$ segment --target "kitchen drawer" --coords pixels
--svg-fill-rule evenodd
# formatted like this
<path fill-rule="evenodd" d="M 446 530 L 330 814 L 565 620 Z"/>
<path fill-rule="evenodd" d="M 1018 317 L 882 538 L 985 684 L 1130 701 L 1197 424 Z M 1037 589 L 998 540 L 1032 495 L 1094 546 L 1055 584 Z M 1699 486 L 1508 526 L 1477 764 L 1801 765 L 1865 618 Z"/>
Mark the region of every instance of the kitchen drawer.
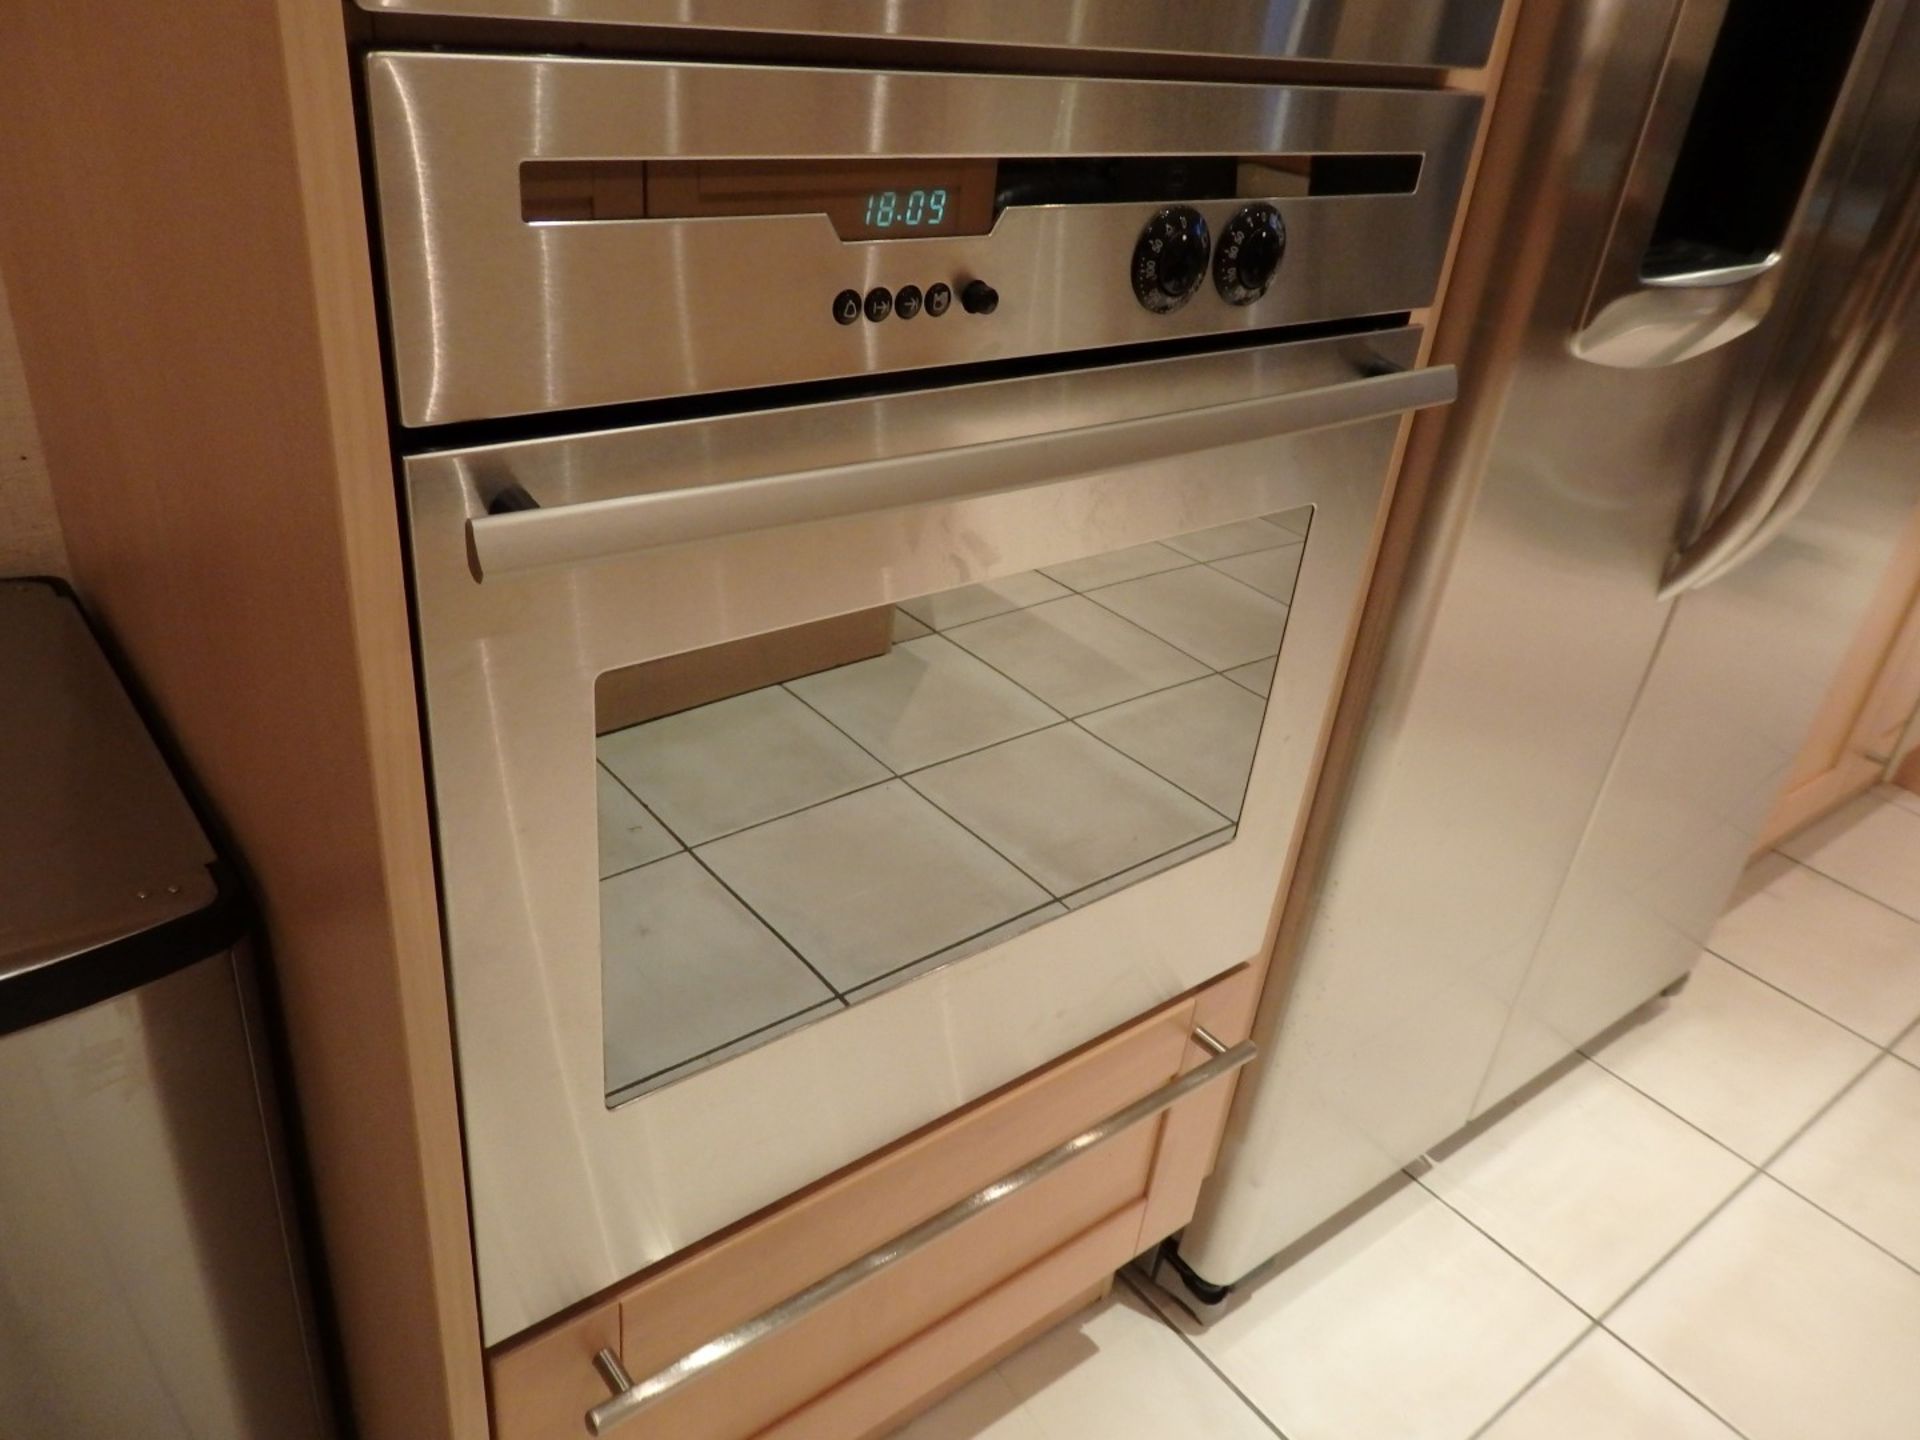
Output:
<path fill-rule="evenodd" d="M 1218 1143 L 1232 1082 L 1224 1077 L 981 1213 L 632 1418 L 614 1432 L 630 1440 L 741 1440 L 757 1436 L 843 1440 L 891 1425 L 1095 1288 L 1116 1268 L 1185 1222 Z M 1211 1058 L 1193 1037 L 1196 1025 L 1232 1045 L 1250 1028 L 1256 976 L 1245 966 L 651 1270 L 564 1318 L 496 1347 L 488 1361 L 496 1440 L 572 1440 L 584 1433 L 584 1414 L 610 1394 L 592 1361 L 602 1348 L 618 1353 L 628 1374 L 645 1378 Z"/>

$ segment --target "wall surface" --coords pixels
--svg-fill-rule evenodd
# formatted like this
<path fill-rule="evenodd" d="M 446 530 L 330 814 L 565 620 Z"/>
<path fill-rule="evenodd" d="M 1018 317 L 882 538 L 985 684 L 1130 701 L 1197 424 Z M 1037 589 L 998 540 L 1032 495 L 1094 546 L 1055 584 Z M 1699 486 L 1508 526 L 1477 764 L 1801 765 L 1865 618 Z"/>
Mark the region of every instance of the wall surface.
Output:
<path fill-rule="evenodd" d="M 68 564 L 53 503 L 38 433 L 26 389 L 25 378 L 4 286 L 0 284 L 0 576 L 30 574 L 68 574 Z"/>

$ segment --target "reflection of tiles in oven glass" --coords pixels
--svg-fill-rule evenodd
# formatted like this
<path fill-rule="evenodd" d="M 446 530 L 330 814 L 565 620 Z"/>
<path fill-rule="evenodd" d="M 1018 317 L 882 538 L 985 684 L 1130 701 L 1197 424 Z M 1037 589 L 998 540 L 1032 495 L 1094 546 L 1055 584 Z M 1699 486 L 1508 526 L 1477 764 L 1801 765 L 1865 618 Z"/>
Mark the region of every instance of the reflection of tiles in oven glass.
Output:
<path fill-rule="evenodd" d="M 1037 699 L 943 637 L 930 636 L 895 647 L 889 654 L 789 682 L 789 688 L 869 751 L 899 772 L 918 768 L 1054 723 L 1059 717 Z"/>
<path fill-rule="evenodd" d="M 776 685 L 605 735 L 598 741 L 601 759 L 682 839 L 697 844 L 887 778 L 887 771 L 820 716 Z"/>
<path fill-rule="evenodd" d="M 838 988 L 846 990 L 950 946 L 1044 904 L 1050 898 L 991 849 L 898 781 L 871 788 L 706 845 L 698 853 L 745 901 Z"/>
<path fill-rule="evenodd" d="M 1042 573 L 1076 591 L 1085 591 L 1194 563 L 1190 558 L 1162 544 L 1147 543 L 1045 567 Z"/>
<path fill-rule="evenodd" d="M 596 767 L 597 805 L 599 849 L 599 872 L 602 878 L 643 865 L 681 849 L 679 842 L 604 767 Z"/>
<path fill-rule="evenodd" d="M 1278 652 L 1288 608 L 1248 586 L 1204 566 L 1194 566 L 1115 585 L 1095 592 L 1091 598 L 1216 669 L 1231 668 Z"/>
<path fill-rule="evenodd" d="M 1274 656 L 1223 672 L 1226 677 L 1257 695 L 1264 697 L 1269 695 L 1277 664 L 1278 657 Z"/>
<path fill-rule="evenodd" d="M 1214 568 L 1242 582 L 1283 603 L 1290 603 L 1297 578 L 1304 546 L 1296 541 L 1279 547 L 1226 558 L 1212 563 Z"/>
<path fill-rule="evenodd" d="M 943 950 L 849 991 L 846 997 L 851 1004 L 863 1002 L 942 966 L 982 952 L 1068 913 L 1063 905 L 1056 902 L 1046 904 L 1003 924 L 982 932 Z"/>
<path fill-rule="evenodd" d="M 664 1071 L 655 1072 L 635 1082 L 607 1090 L 607 1105 L 614 1107 L 687 1078 L 706 1069 L 756 1049 L 796 1030 L 844 1011 L 850 1002 L 834 998 L 766 1026 L 740 1034 L 723 1044 L 701 1053 Z"/>
<path fill-rule="evenodd" d="M 900 602 L 899 608 L 935 630 L 946 630 L 954 626 L 1061 597 L 1066 592 L 1063 586 L 1039 573 L 1029 571 Z"/>
<path fill-rule="evenodd" d="M 1148 860 L 1128 870 L 1063 897 L 1061 903 L 1069 911 L 1078 909 L 1219 847 L 1234 838 L 1235 828 L 1231 825 L 1223 825 L 1218 829 L 1196 840 Z"/>
<path fill-rule="evenodd" d="M 1294 538 L 1291 533 L 1263 519 L 1252 519 L 1209 528 L 1171 538 L 1165 544 L 1196 560 L 1210 561 L 1290 543 Z"/>
<path fill-rule="evenodd" d="M 820 1004 L 835 1001 L 832 991 L 690 856 L 682 853 L 601 882 L 605 1082 L 610 1093 Z"/>
<path fill-rule="evenodd" d="M 1299 537 L 1304 537 L 1308 534 L 1312 516 L 1312 506 L 1299 506 L 1287 511 L 1277 513 L 1264 517 L 1269 522 Z"/>
<path fill-rule="evenodd" d="M 1080 889 L 1220 827 L 1222 818 L 1167 782 L 1072 725 L 1062 725 L 967 756 L 912 776 L 912 785 L 1058 896 Z"/>
<path fill-rule="evenodd" d="M 950 630 L 948 637 L 1064 714 L 1073 715 L 1107 706 L 1202 675 L 1206 668 L 1189 656 L 1084 597 L 1069 597 Z"/>
<path fill-rule="evenodd" d="M 903 643 L 907 641 L 920 638 L 932 633 L 928 627 L 902 609 L 896 607 L 892 610 L 890 639 L 894 643 Z"/>
<path fill-rule="evenodd" d="M 1093 733 L 1229 818 L 1239 814 L 1266 707 L 1260 698 L 1222 676 L 1213 675 L 1083 717 L 1080 723 Z"/>

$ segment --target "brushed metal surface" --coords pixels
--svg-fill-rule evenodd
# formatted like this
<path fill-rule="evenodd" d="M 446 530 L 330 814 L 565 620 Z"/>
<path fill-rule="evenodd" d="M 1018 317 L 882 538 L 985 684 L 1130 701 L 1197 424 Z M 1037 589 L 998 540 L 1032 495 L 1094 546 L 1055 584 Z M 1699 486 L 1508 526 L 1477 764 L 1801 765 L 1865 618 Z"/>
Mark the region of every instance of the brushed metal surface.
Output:
<path fill-rule="evenodd" d="M 0 876 L 0 981 L 193 913 L 212 903 L 217 889 L 208 868 L 214 853 L 74 603 L 43 582 L 0 582 L 0 673 L 7 681 L 0 702 Z"/>
<path fill-rule="evenodd" d="M 1520 14 L 1506 104 L 1495 113 L 1487 166 L 1462 248 L 1462 274 L 1496 275 L 1478 320 L 1479 354 L 1462 379 L 1360 758 L 1284 1009 L 1265 1018 L 1266 1060 L 1242 1083 L 1223 1161 L 1181 1246 L 1182 1257 L 1210 1282 L 1233 1281 L 1456 1129 L 1529 1070 L 1503 1053 L 1512 1014 L 1557 1016 L 1554 1060 L 1685 969 L 1703 924 L 1723 901 L 1759 813 L 1727 808 L 1716 774 L 1761 724 L 1792 732 L 1789 757 L 1810 712 L 1758 679 L 1780 666 L 1803 678 L 1822 663 L 1782 614 L 1688 649 L 1671 680 L 1652 661 L 1674 608 L 1657 591 L 1670 551 L 1711 511 L 1768 365 L 1788 326 L 1819 325 L 1831 309 L 1795 301 L 1821 263 L 1829 214 L 1843 230 L 1860 218 L 1831 200 L 1847 167 L 1845 146 L 1830 153 L 1782 267 L 1783 300 L 1751 331 L 1679 365 L 1647 370 L 1590 364 L 1571 346 L 1634 162 L 1676 8 L 1606 0 L 1530 0 Z M 1683 836 L 1706 850 L 1648 889 L 1649 867 Z M 1747 676 L 1742 702 L 1767 708 L 1749 721 L 1730 708 L 1729 666 Z M 1649 751 L 1630 788 L 1618 775 L 1643 743 Z M 1715 587 L 1701 593 L 1701 610 L 1736 605 Z M 1632 921 L 1616 906 L 1643 885 Z M 1647 937 L 1656 920 L 1670 927 L 1659 945 Z M 1557 950 L 1578 933 L 1579 956 Z"/>
<path fill-rule="evenodd" d="M 504 18 L 760 33 L 965 43 L 1038 48 L 1266 58 L 1322 59 L 1361 63 L 1474 68 L 1485 63 L 1499 17 L 1499 0 L 1435 0 L 1412 8 L 1397 0 L 1209 0 L 1203 5 L 1175 5 L 1159 0 L 924 0 L 903 6 L 895 0 L 357 0 L 369 12 Z"/>
<path fill-rule="evenodd" d="M 410 426 L 1251 329 L 1413 309 L 1432 299 L 1482 101 L 1450 93 L 377 52 L 368 58 L 368 99 L 400 416 Z M 1172 315 L 1144 311 L 1133 297 L 1128 262 L 1155 203 L 1008 207 L 990 235 L 842 242 L 825 215 L 536 223 L 521 220 L 519 164 L 539 159 L 991 157 L 1417 152 L 1426 158 L 1412 194 L 1275 198 L 1289 235 L 1286 258 L 1272 290 L 1251 306 L 1230 306 L 1210 288 Z M 985 277 L 1002 297 L 995 313 L 840 326 L 830 312 L 838 291 L 964 281 Z M 1241 201 L 1195 203 L 1217 232 Z"/>
<path fill-rule="evenodd" d="M 594 1362 L 616 1392 L 586 1413 L 586 1428 L 599 1436 L 630 1420 L 695 1379 L 785 1331 L 860 1284 L 920 1252 L 945 1235 L 1020 1194 L 1088 1152 L 1106 1144 L 1250 1062 L 1258 1050 L 1250 1040 L 1228 1048 L 1202 1029 L 1193 1033 L 1193 1043 L 1209 1052 L 1209 1059 L 894 1238 L 859 1257 L 795 1295 L 709 1341 L 641 1381 L 627 1375 L 613 1351 L 602 1349 Z"/>
<path fill-rule="evenodd" d="M 263 1120 L 240 952 L 215 955 L 132 992 L 0 1039 L 0 1294 L 0 1429 L 20 1437 L 113 1437 L 117 1440 L 319 1440 L 331 1436 L 303 1318 L 271 1134 Z"/>
<path fill-rule="evenodd" d="M 1888 24 L 1875 48 L 1885 70 L 1845 114 L 1847 160 L 1832 182 L 1834 221 L 1806 240 L 1825 285 L 1783 317 L 1765 383 L 1795 394 L 1806 357 L 1833 340 L 1836 326 L 1862 330 L 1878 380 L 1865 397 L 1821 397 L 1840 406 L 1831 440 L 1798 467 L 1802 493 L 1765 546 L 1678 602 L 1582 842 L 1475 1104 L 1478 1114 L 1688 970 L 1720 914 L 1911 516 L 1920 502 L 1920 340 L 1912 298 L 1887 291 L 1871 314 L 1848 310 L 1844 280 L 1871 263 L 1888 230 L 1901 227 L 1920 146 L 1920 7 L 1895 3 L 1875 18 Z M 1901 283 L 1911 287 L 1913 260 L 1909 253 Z"/>
<path fill-rule="evenodd" d="M 1387 416 L 1453 400 L 1455 371 L 1440 366 L 1340 381 L 1335 385 L 1215 404 L 1167 415 L 1137 416 L 1053 432 L 980 441 L 943 449 L 717 483 L 481 517 L 467 522 L 468 546 L 476 579 L 543 566 L 576 563 L 647 549 L 894 508 L 994 495 L 1086 477 L 1120 466 L 1178 459 L 1191 463 L 1208 454 L 1270 437 Z"/>
<path fill-rule="evenodd" d="M 405 466 L 484 1332 L 491 1344 L 1259 953 L 1275 897 L 1275 857 L 1291 843 L 1357 594 L 1399 415 L 1389 414 L 1106 471 L 1014 492 L 855 515 L 474 580 L 465 529 L 510 479 L 548 508 L 1035 435 L 1297 391 L 1338 391 L 1414 362 L 1420 332 L 1401 330 L 416 456 Z M 594 765 L 594 682 L 604 670 L 1303 504 L 1315 510 L 1238 836 L 1227 845 L 844 1012 L 611 1110 L 605 1098 Z"/>

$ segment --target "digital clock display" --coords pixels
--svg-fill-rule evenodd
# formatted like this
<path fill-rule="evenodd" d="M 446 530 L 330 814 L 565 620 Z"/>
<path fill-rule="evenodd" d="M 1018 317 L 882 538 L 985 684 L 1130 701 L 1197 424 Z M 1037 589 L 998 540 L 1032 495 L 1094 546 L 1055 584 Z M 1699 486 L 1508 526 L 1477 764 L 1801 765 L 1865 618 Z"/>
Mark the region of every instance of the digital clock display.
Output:
<path fill-rule="evenodd" d="M 899 230 L 929 233 L 939 230 L 947 223 L 951 194 L 946 186 L 927 188 L 873 190 L 865 197 L 863 225 L 876 234 Z"/>

